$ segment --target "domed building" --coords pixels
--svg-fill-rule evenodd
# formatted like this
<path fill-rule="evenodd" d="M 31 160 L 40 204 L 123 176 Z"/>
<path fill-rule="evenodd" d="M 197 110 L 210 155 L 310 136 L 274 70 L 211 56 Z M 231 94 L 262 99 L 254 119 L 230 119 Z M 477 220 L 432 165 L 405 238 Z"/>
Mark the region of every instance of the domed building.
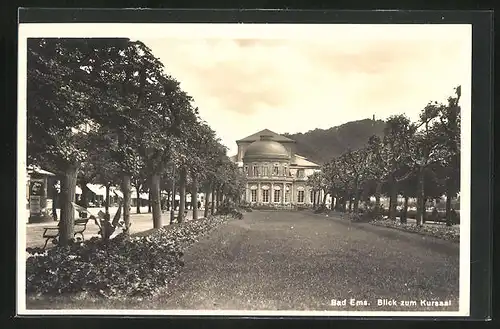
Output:
<path fill-rule="evenodd" d="M 279 205 L 283 206 L 300 205 L 309 205 L 313 204 L 312 190 L 306 185 L 307 177 L 319 170 L 320 166 L 295 153 L 295 141 L 266 129 L 237 141 L 238 149 L 238 154 L 231 158 L 247 176 L 247 184 L 244 199 L 249 203 L 256 205 Z"/>

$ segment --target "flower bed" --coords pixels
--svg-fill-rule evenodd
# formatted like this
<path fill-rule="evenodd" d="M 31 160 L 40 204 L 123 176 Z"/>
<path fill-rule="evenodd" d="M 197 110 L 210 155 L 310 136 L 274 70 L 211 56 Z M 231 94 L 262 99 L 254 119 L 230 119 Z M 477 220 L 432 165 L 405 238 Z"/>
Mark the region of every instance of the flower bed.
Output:
<path fill-rule="evenodd" d="M 26 285 L 27 293 L 31 295 L 53 295 L 86 293 L 92 296 L 104 296 L 109 298 L 139 296 L 144 297 L 151 296 L 158 292 L 170 282 L 180 270 L 184 264 L 182 259 L 183 251 L 212 229 L 230 218 L 227 216 L 214 216 L 209 218 L 185 222 L 131 236 L 120 235 L 108 241 L 104 241 L 96 237 L 81 243 L 74 243 L 66 247 L 56 247 L 42 253 L 39 248 L 28 248 L 27 251 L 31 254 L 26 263 Z"/>
<path fill-rule="evenodd" d="M 382 220 L 371 221 L 370 223 L 377 226 L 381 226 L 393 228 L 416 233 L 422 234 L 439 238 L 456 242 L 460 242 L 460 232 L 459 227 L 455 226 L 447 226 L 443 224 L 425 224 L 421 226 L 411 223 L 403 224 L 399 221 L 395 221 L 387 219 Z"/>

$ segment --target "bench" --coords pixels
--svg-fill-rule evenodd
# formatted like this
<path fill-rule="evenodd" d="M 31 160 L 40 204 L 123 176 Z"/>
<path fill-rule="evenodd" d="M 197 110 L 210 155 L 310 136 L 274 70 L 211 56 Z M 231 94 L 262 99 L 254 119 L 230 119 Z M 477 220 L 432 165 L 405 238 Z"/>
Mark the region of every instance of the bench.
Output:
<path fill-rule="evenodd" d="M 71 202 L 73 209 L 79 212 L 81 217 L 74 220 L 74 224 L 73 228 L 74 232 L 73 237 L 75 238 L 79 235 L 81 240 L 84 240 L 84 233 L 86 229 L 89 220 L 92 219 L 96 220 L 94 216 L 90 215 L 89 211 L 85 208 L 80 206 L 73 202 Z M 56 245 L 58 244 L 58 240 L 60 233 L 60 229 L 61 221 L 56 227 L 48 227 L 44 229 L 43 238 L 46 238 L 45 243 L 43 249 L 45 249 L 49 240 L 52 240 L 52 243 Z M 85 216 L 81 215 L 85 213 Z"/>
<path fill-rule="evenodd" d="M 58 240 L 60 233 L 60 226 L 61 222 L 60 221 L 57 227 L 47 227 L 44 229 L 43 238 L 46 239 L 43 249 L 45 249 L 49 241 L 52 240 L 52 243 L 56 245 L 58 244 Z M 83 242 L 84 238 L 84 233 L 86 229 L 90 217 L 85 218 L 78 218 L 74 220 L 74 235 L 73 233 L 74 238 L 77 238 L 78 234 Z"/>

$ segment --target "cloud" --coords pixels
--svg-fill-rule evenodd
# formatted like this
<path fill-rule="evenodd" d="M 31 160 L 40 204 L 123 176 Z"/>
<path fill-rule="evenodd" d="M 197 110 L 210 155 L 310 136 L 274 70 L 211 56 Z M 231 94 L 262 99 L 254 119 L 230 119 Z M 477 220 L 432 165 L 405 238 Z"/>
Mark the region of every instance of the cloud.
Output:
<path fill-rule="evenodd" d="M 348 121 L 372 117 L 385 118 L 393 114 L 404 113 L 415 119 L 427 102 L 432 100 L 445 101 L 447 96 L 453 94 L 453 87 L 470 83 L 470 39 L 452 30 L 436 29 L 425 32 L 387 33 L 399 27 L 394 27 L 387 32 L 371 35 L 358 31 L 350 37 L 344 33 L 326 38 L 212 38 L 172 38 L 143 40 L 164 63 L 167 72 L 179 80 L 183 89 L 193 96 L 202 116 L 219 134 L 227 145 L 234 149 L 235 140 L 265 128 L 281 132 L 303 132 L 317 128 L 328 128 Z"/>

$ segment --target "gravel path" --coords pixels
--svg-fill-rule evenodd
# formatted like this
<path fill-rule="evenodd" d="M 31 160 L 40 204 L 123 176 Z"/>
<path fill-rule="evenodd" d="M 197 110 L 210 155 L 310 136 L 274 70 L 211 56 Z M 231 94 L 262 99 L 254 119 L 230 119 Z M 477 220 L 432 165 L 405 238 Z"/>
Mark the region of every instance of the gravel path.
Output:
<path fill-rule="evenodd" d="M 224 225 L 190 248 L 185 255 L 185 266 L 168 296 L 162 296 L 155 304 L 162 309 L 261 310 L 344 310 L 369 311 L 410 310 L 458 311 L 459 261 L 459 245 L 434 238 L 361 223 L 352 223 L 336 218 L 327 218 L 306 212 L 254 212 L 245 214 L 244 220 L 235 220 Z M 422 300 L 432 301 L 451 302 L 451 306 L 426 306 L 421 304 Z M 332 306 L 332 298 L 341 304 L 345 301 L 346 305 Z M 408 305 L 400 305 L 400 301 L 407 301 Z M 398 305 L 388 306 L 394 300 Z M 358 306 L 350 306 L 351 301 Z"/>

